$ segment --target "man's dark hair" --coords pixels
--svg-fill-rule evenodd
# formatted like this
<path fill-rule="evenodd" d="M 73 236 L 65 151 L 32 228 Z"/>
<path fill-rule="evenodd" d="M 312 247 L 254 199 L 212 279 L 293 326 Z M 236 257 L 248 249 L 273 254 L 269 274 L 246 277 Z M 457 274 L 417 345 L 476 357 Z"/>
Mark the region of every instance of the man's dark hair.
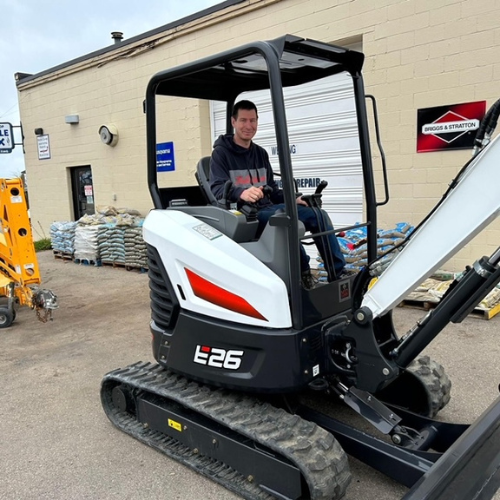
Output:
<path fill-rule="evenodd" d="M 242 100 L 234 104 L 234 105 L 232 109 L 232 116 L 235 120 L 237 118 L 239 110 L 241 109 L 248 110 L 255 110 L 255 111 L 258 117 L 258 113 L 256 105 L 252 102 L 248 100 Z"/>

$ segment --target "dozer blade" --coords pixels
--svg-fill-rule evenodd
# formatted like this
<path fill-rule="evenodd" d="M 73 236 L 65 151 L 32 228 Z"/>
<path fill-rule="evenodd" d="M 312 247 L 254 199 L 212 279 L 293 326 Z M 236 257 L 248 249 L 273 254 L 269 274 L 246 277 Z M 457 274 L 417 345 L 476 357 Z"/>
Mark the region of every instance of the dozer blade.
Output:
<path fill-rule="evenodd" d="M 487 500 L 493 498 L 500 485 L 500 396 L 464 433 L 421 478 L 401 500 Z"/>

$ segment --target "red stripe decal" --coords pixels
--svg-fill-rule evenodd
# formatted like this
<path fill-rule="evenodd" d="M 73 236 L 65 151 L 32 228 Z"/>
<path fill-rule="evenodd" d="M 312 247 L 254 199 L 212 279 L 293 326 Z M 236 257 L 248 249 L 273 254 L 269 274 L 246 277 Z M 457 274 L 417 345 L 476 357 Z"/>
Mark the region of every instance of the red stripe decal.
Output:
<path fill-rule="evenodd" d="M 216 305 L 224 308 L 247 316 L 266 321 L 269 321 L 263 316 L 243 298 L 228 291 L 212 283 L 198 275 L 189 269 L 185 268 L 186 273 L 194 294 L 198 297 Z"/>

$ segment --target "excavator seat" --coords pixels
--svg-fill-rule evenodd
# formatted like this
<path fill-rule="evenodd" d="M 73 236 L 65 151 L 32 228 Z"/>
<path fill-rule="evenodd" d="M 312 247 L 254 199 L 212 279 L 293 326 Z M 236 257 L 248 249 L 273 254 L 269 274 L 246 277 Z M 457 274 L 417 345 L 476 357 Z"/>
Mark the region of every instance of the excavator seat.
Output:
<path fill-rule="evenodd" d="M 247 222 L 242 228 L 241 224 L 234 226 L 238 231 L 233 231 L 233 224 L 229 223 L 242 218 L 227 213 L 227 217 L 206 219 L 206 222 L 212 225 L 237 242 L 281 277 L 288 286 L 290 282 L 287 247 L 288 243 L 285 226 L 277 221 L 285 216 L 282 210 L 272 216 L 261 236 L 256 240 L 257 221 Z M 202 157 L 197 165 L 195 176 L 208 204 L 221 209 L 210 188 L 209 178 L 210 170 L 210 157 Z M 303 236 L 305 231 L 303 224 L 299 220 L 299 237 Z"/>
<path fill-rule="evenodd" d="M 209 178 L 210 168 L 210 156 L 205 157 L 201 158 L 197 165 L 195 177 L 208 204 L 216 206 L 218 205 L 217 201 L 212 192 L 210 188 Z"/>

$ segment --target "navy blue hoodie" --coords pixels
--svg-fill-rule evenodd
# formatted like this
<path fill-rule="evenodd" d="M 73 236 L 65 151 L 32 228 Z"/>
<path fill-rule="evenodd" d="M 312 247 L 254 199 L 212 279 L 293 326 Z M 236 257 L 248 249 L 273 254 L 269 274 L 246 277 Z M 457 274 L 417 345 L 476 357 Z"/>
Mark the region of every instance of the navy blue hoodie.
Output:
<path fill-rule="evenodd" d="M 252 186 L 258 187 L 268 185 L 274 190 L 269 200 L 266 196 L 258 202 L 258 207 L 261 208 L 275 204 L 283 203 L 283 192 L 279 189 L 274 180 L 268 154 L 263 148 L 252 142 L 249 148 L 244 148 L 236 144 L 233 139 L 233 134 L 222 135 L 215 141 L 210 163 L 210 187 L 214 195 L 218 199 L 222 198 L 225 184 L 227 180 L 231 180 L 233 184 L 229 197 L 230 202 L 240 202 L 240 195 L 246 189 Z"/>

